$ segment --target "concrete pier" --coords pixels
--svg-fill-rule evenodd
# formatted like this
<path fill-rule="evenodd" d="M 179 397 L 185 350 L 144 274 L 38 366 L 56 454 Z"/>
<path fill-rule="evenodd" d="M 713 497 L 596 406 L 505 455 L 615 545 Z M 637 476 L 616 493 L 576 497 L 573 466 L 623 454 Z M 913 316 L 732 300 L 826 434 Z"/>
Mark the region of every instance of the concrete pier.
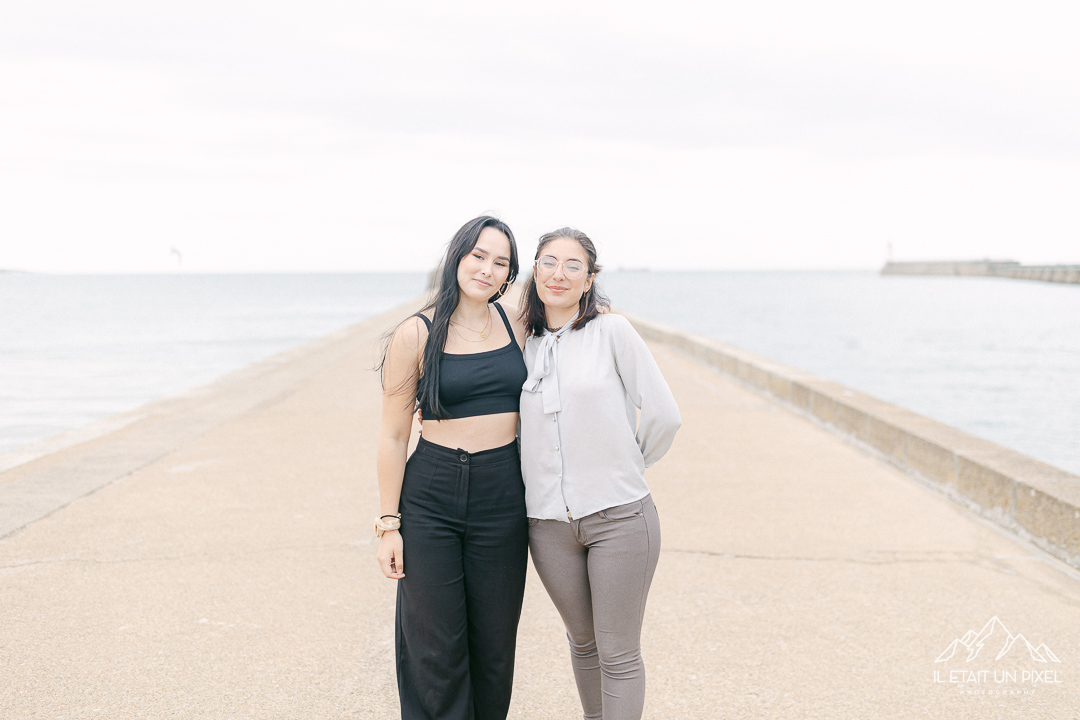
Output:
<path fill-rule="evenodd" d="M 757 392 L 825 428 L 873 456 L 904 471 L 909 476 L 985 518 L 1033 543 L 1080 571 L 1080 477 L 1010 449 L 865 394 L 719 341 L 637 318 L 631 319 L 641 336 L 666 344 L 702 361 Z"/>
<path fill-rule="evenodd" d="M 1080 284 L 1080 265 L 1060 265 L 1026 266 L 1012 260 L 987 260 L 951 261 L 888 261 L 880 273 L 886 275 L 930 275 L 963 276 L 984 276 L 1034 280 L 1048 282 Z"/>
<path fill-rule="evenodd" d="M 0 718 L 396 718 L 393 659 L 394 585 L 377 570 L 369 526 L 378 506 L 374 459 L 378 428 L 379 388 L 373 365 L 380 334 L 415 307 L 404 307 L 152 409 L 116 430 L 0 472 L 0 707 Z M 663 549 L 646 616 L 643 644 L 649 679 L 646 718 L 1073 718 L 1080 714 L 1080 577 L 1067 564 L 925 483 L 881 452 L 835 432 L 838 424 L 871 425 L 870 415 L 822 399 L 809 414 L 793 406 L 802 393 L 789 379 L 787 401 L 780 398 L 784 376 L 748 361 L 731 373 L 665 328 L 641 325 L 683 411 L 684 425 L 669 456 L 647 473 L 663 524 Z M 580 718 L 561 622 L 531 570 L 519 638 L 517 676 L 511 718 Z"/>

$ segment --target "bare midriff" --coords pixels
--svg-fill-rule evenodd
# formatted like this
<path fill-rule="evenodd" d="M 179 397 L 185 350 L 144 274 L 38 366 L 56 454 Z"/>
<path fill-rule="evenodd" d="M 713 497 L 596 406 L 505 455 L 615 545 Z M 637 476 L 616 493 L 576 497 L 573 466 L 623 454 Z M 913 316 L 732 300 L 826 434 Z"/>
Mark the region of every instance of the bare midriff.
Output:
<path fill-rule="evenodd" d="M 517 412 L 510 412 L 438 421 L 423 419 L 422 436 L 428 442 L 454 449 L 461 449 L 471 453 L 504 446 L 514 441 L 516 437 L 518 416 Z"/>

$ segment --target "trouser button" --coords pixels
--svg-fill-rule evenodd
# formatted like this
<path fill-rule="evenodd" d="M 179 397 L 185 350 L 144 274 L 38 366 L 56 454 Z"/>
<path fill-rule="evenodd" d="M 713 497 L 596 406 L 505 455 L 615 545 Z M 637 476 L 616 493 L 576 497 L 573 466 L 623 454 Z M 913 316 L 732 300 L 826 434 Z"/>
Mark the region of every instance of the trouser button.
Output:
<path fill-rule="evenodd" d="M 468 458 L 468 454 L 464 453 L 463 452 L 460 456 L 461 463 L 462 462 L 467 462 Z"/>

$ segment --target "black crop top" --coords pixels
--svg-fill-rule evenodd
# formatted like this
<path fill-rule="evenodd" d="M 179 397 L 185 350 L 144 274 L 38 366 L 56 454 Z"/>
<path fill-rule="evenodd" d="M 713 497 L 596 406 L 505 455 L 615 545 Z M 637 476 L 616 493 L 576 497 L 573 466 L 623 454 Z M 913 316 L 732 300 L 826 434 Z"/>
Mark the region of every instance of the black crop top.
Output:
<path fill-rule="evenodd" d="M 516 342 L 512 328 L 501 305 L 494 303 L 510 336 L 509 343 L 502 348 L 470 354 L 453 354 L 442 352 L 440 361 L 439 400 L 449 417 L 453 419 L 476 416 L 519 411 L 519 403 L 522 387 L 528 375 L 521 350 Z M 424 418 L 434 418 L 434 413 L 428 408 L 420 407 Z M 430 330 L 431 322 L 425 315 L 418 314 Z"/>

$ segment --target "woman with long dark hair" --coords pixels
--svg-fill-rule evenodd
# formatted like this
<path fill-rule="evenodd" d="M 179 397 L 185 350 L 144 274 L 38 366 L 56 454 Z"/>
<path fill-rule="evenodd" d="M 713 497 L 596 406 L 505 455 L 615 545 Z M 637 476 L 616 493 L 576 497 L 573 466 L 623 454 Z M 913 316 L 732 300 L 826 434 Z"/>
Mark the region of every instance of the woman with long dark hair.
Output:
<path fill-rule="evenodd" d="M 541 236 L 532 277 L 523 296 L 523 314 L 527 335 L 525 358 L 529 372 L 520 400 L 522 468 L 526 489 L 530 549 L 535 568 L 563 620 L 571 648 L 572 665 L 585 719 L 638 720 L 644 705 L 645 675 L 640 649 L 642 619 L 660 548 L 660 523 L 643 472 L 667 452 L 681 423 L 678 407 L 646 345 L 624 316 L 603 312 L 608 303 L 595 283 L 600 269 L 595 246 L 585 233 L 568 227 Z"/>
<path fill-rule="evenodd" d="M 527 375 L 522 357 L 523 328 L 513 312 L 513 323 L 498 301 L 514 281 L 518 271 L 517 248 L 510 227 L 495 218 L 483 216 L 465 223 L 448 244 L 433 300 L 394 330 L 381 364 L 383 387 L 382 420 L 378 459 L 381 517 L 376 520 L 379 565 L 386 577 L 397 580 L 396 644 L 397 678 L 403 719 L 504 720 L 510 704 L 517 630 L 525 584 L 528 539 L 524 493 L 516 437 L 520 389 Z M 406 459 L 413 415 L 419 406 L 424 426 L 415 452 Z"/>

